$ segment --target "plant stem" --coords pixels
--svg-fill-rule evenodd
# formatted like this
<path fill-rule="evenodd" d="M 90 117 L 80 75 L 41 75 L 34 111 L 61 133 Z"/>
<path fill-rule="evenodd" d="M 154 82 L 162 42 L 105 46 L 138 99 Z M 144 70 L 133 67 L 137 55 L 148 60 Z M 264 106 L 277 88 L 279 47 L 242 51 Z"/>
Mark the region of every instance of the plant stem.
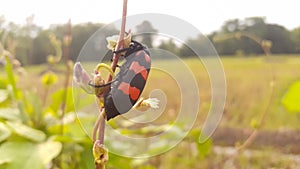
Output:
<path fill-rule="evenodd" d="M 244 141 L 242 145 L 238 147 L 236 147 L 236 152 L 231 156 L 224 159 L 220 162 L 217 164 L 223 163 L 223 164 L 230 159 L 234 159 L 235 158 L 242 152 L 254 142 L 257 136 L 258 132 L 262 127 L 264 123 L 268 113 L 270 111 L 271 105 L 272 100 L 273 102 L 274 92 L 275 75 L 273 72 L 273 68 L 272 63 L 269 64 L 270 68 L 271 74 L 272 79 L 270 83 L 271 90 L 270 93 L 271 93 L 270 96 L 267 106 L 262 115 L 262 117 L 258 124 L 258 127 L 253 130 L 250 134 L 248 138 Z M 257 36 L 253 34 L 243 31 L 239 32 L 237 32 L 239 33 L 234 35 L 236 36 L 231 36 L 225 37 L 225 39 L 220 39 L 223 40 L 230 38 L 235 38 L 241 36 L 247 37 L 257 43 L 263 49 L 265 56 L 266 54 L 266 59 L 270 59 L 272 54 L 270 48 L 271 50 L 272 45 L 267 48 L 263 45 L 263 42 L 264 40 Z"/>
<path fill-rule="evenodd" d="M 104 120 L 100 118 L 104 118 L 100 115 L 102 114 L 100 113 L 96 122 L 94 126 L 93 135 L 92 139 L 93 137 L 93 142 L 94 144 L 97 138 L 97 133 L 99 129 L 100 123 L 101 122 Z"/>
<path fill-rule="evenodd" d="M 126 23 L 127 7 L 127 0 L 125 0 L 123 1 L 123 5 L 122 22 L 119 36 L 119 40 L 117 45 L 116 50 L 119 50 L 123 48 L 124 42 L 124 38 Z M 111 67 L 113 71 L 115 71 L 118 61 L 118 60 L 120 56 L 120 54 L 114 54 L 113 59 L 113 61 Z M 110 74 L 108 81 L 111 81 L 112 80 L 112 76 Z"/>
<path fill-rule="evenodd" d="M 95 169 L 105 169 L 105 165 L 95 165 Z"/>
<path fill-rule="evenodd" d="M 64 36 L 63 47 L 63 55 L 65 63 L 66 68 L 65 79 L 63 89 L 64 90 L 62 98 L 62 103 L 60 108 L 61 112 L 60 119 L 60 133 L 63 137 L 64 133 L 64 123 L 65 109 L 67 100 L 69 81 L 71 73 L 72 67 L 72 61 L 68 58 L 70 58 L 70 53 L 71 35 L 71 24 L 70 20 L 69 20 L 66 26 L 66 32 Z M 61 155 L 60 162 L 61 163 L 60 165 L 61 167 L 64 160 L 63 159 L 63 155 Z M 67 38 L 70 41 L 66 41 Z"/>
<path fill-rule="evenodd" d="M 270 98 L 261 118 L 259 122 L 258 127 L 254 130 L 253 131 L 246 140 L 241 146 L 236 149 L 239 151 L 241 151 L 251 145 L 255 139 L 257 135 L 258 131 L 263 125 L 267 116 L 267 115 L 270 110 L 272 101 L 273 101 L 274 95 L 274 90 L 275 76 L 273 72 L 272 65 L 269 65 L 271 70 L 272 76 L 271 84 L 270 85 L 271 89 L 270 94 L 271 92 Z M 269 53 L 265 53 L 267 57 L 270 56 Z"/>
<path fill-rule="evenodd" d="M 10 59 L 9 56 L 5 56 L 6 66 L 5 64 L 5 69 L 8 79 L 8 81 L 12 88 L 13 94 L 14 99 L 18 99 L 17 100 L 19 99 L 18 95 L 19 97 L 16 85 L 16 82 L 13 72 L 12 64 Z"/>
<path fill-rule="evenodd" d="M 63 120 L 65 113 L 65 109 L 67 98 L 68 89 L 69 81 L 71 73 L 72 62 L 71 62 L 69 58 L 70 56 L 70 42 L 65 42 L 65 39 L 63 45 L 64 43 L 63 56 L 65 61 L 66 69 L 64 85 L 63 87 L 64 89 L 63 97 L 63 101 L 61 107 L 61 119 L 60 117 L 61 123 L 61 132 L 62 136 L 64 132 L 64 125 Z M 67 30 L 65 36 L 66 40 L 68 37 L 70 41 L 71 35 L 71 24 L 70 19 L 69 21 L 66 27 L 67 27 Z"/>
<path fill-rule="evenodd" d="M 46 86 L 45 89 L 44 95 L 42 101 L 42 106 L 45 107 L 48 95 L 49 91 L 49 86 Z"/>
<path fill-rule="evenodd" d="M 105 124 L 105 118 L 106 120 L 105 113 L 105 109 L 103 108 L 101 113 L 100 115 L 100 119 L 103 119 L 101 120 L 100 121 L 99 125 L 98 127 L 104 132 L 99 132 L 98 135 L 98 139 L 102 145 L 103 143 L 104 145 L 104 138 Z"/>
<path fill-rule="evenodd" d="M 126 22 L 127 8 L 127 0 L 123 0 L 123 8 L 122 19 L 122 23 L 120 33 L 120 38 L 117 45 L 116 50 L 123 48 L 123 42 L 125 31 Z M 101 127 L 104 126 L 105 126 L 105 118 L 103 118 L 107 115 L 103 115 L 100 114 L 99 120 L 98 124 L 101 124 L 99 125 L 98 126 L 98 131 L 99 133 L 97 134 L 103 138 L 98 138 L 98 140 L 103 141 L 100 143 L 104 144 L 104 133 L 105 127 Z M 111 67 L 114 73 L 116 69 L 116 68 L 120 55 L 121 54 L 114 54 L 113 56 L 113 60 L 111 66 Z M 107 83 L 111 81 L 112 80 L 112 76 L 111 74 L 108 78 Z M 108 86 L 107 88 L 106 86 L 105 92 L 106 94 L 109 90 L 110 86 Z M 105 112 L 103 113 L 105 114 Z"/>
<path fill-rule="evenodd" d="M 120 37 L 117 45 L 116 50 L 122 49 L 124 46 L 124 36 L 126 23 L 127 7 L 127 0 L 123 0 L 123 6 L 122 19 L 122 23 L 119 36 Z M 95 126 L 98 127 L 98 139 L 100 142 L 100 144 L 104 144 L 104 139 L 105 125 L 106 115 L 105 110 L 103 107 L 102 110 L 99 116 L 100 116 L 98 121 L 97 121 Z M 121 54 L 114 54 L 113 56 L 113 60 L 111 65 L 111 69 L 115 72 L 120 55 Z M 95 169 L 105 169 L 105 163 L 95 163 Z M 104 96 L 109 90 L 110 86 L 109 86 L 105 88 Z M 112 80 L 112 76 L 111 74 L 108 78 L 107 83 L 111 81 Z M 95 129 L 94 130 L 94 134 L 96 129 L 97 132 L 97 128 Z"/>

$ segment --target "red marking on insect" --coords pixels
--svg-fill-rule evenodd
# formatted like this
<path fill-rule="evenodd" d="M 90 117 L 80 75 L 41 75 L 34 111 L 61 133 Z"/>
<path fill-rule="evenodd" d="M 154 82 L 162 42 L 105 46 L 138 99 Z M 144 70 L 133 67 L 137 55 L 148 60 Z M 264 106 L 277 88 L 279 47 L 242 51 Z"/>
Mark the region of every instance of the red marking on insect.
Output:
<path fill-rule="evenodd" d="M 140 90 L 139 89 L 135 87 L 131 87 L 128 83 L 122 82 L 121 82 L 118 88 L 118 90 L 122 91 L 124 94 L 129 95 L 129 96 L 132 100 L 136 100 L 138 99 L 140 94 Z"/>
<path fill-rule="evenodd" d="M 145 53 L 145 58 L 146 62 L 150 63 L 148 62 L 150 62 L 150 57 L 146 54 Z"/>
<path fill-rule="evenodd" d="M 135 53 L 137 54 L 134 56 L 138 56 L 144 51 L 141 50 Z"/>
<path fill-rule="evenodd" d="M 130 98 L 133 100 L 137 100 L 139 98 L 140 94 L 140 90 L 138 88 L 134 87 L 129 86 L 131 87 L 129 88 Z"/>
<path fill-rule="evenodd" d="M 147 71 L 145 67 L 140 65 L 138 62 L 135 61 L 134 60 L 130 66 L 129 70 L 133 70 L 135 73 L 136 74 L 142 73 L 141 74 L 143 77 L 145 81 L 147 79 L 147 75 L 148 75 Z"/>
<path fill-rule="evenodd" d="M 147 80 L 148 75 L 148 71 L 145 69 L 141 72 L 140 73 L 144 79 L 145 80 Z"/>
<path fill-rule="evenodd" d="M 130 85 L 128 84 L 129 83 L 121 82 L 118 88 L 118 90 L 122 91 L 124 94 L 129 95 L 129 89 Z"/>

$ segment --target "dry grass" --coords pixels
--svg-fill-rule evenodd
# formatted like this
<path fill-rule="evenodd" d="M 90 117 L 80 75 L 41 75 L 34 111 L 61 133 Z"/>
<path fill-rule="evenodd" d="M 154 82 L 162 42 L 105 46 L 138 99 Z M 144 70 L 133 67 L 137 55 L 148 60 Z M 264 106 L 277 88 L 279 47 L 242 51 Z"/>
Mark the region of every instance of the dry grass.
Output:
<path fill-rule="evenodd" d="M 271 105 L 264 128 L 274 130 L 279 129 L 300 128 L 299 123 L 300 119 L 299 115 L 286 112 L 280 102 L 290 84 L 300 79 L 300 58 L 297 56 L 275 56 L 270 60 L 268 60 L 263 57 L 247 57 L 243 58 L 229 57 L 222 58 L 227 84 L 227 99 L 221 125 L 242 128 L 251 128 L 250 123 L 252 119 L 260 120 L 262 114 L 265 110 L 270 100 L 271 92 L 271 83 L 274 77 L 274 94 L 272 100 Z M 198 59 L 186 59 L 185 62 L 192 71 L 198 84 L 201 103 L 199 109 L 199 114 L 197 124 L 197 126 L 202 124 L 206 117 L 208 111 L 210 107 L 211 91 L 208 75 L 204 67 Z M 180 98 L 173 80 L 158 76 L 157 74 L 152 74 L 148 88 L 149 89 L 161 88 L 164 91 L 168 98 L 167 112 L 172 112 L 180 108 Z M 154 61 L 166 66 L 170 66 L 177 67 L 178 62 L 166 61 Z M 198 94 L 192 92 L 193 95 Z M 164 118 L 169 120 L 171 118 Z M 181 76 L 185 76 L 183 73 Z"/>
<path fill-rule="evenodd" d="M 271 108 L 265 124 L 265 128 L 274 130 L 279 129 L 287 129 L 291 128 L 296 129 L 300 128 L 299 124 L 300 116 L 296 114 L 289 113 L 285 111 L 280 102 L 286 91 L 289 85 L 295 81 L 300 79 L 300 56 L 274 56 L 272 60 L 267 60 L 262 57 L 246 57 L 242 58 L 232 57 L 224 57 L 221 59 L 223 64 L 227 83 L 227 99 L 221 125 L 242 128 L 250 128 L 250 121 L 253 119 L 259 120 L 270 99 L 271 89 L 270 84 L 274 75 L 275 80 L 274 93 L 274 98 L 272 99 Z M 146 87 L 143 96 L 148 95 L 152 91 L 158 89 L 162 90 L 166 97 L 167 103 L 163 114 L 153 123 L 157 123 L 174 121 L 178 112 L 181 107 L 181 92 L 190 95 L 191 98 L 198 93 L 194 91 L 189 92 L 189 89 L 181 89 L 177 86 L 179 81 L 187 76 L 178 69 L 173 69 L 182 64 L 175 60 L 154 60 L 153 63 L 156 67 L 164 68 L 175 71 L 167 73 L 157 70 L 152 70 Z M 206 117 L 210 107 L 211 91 L 208 75 L 203 65 L 199 59 L 185 59 L 184 62 L 193 73 L 198 86 L 201 103 L 200 102 L 198 118 L 196 124 L 197 127 L 201 126 Z M 40 95 L 43 95 L 43 89 L 40 83 L 40 78 L 39 74 L 46 66 L 38 66 L 36 67 L 29 67 L 27 76 L 18 78 L 23 81 L 18 85 L 23 88 L 30 88 L 33 90 L 37 90 Z M 61 85 L 60 80 L 52 90 L 56 89 Z M 90 71 L 96 64 L 89 64 Z M 172 77 L 175 73 L 177 77 L 177 81 Z M 62 71 L 63 67 L 57 67 Z"/>

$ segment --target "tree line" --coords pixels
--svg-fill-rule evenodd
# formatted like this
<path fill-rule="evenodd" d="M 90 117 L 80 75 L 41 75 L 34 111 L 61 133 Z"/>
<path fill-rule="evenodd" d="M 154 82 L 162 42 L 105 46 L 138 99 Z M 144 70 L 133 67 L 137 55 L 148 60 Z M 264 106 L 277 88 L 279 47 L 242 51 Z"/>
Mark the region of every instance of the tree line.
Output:
<path fill-rule="evenodd" d="M 278 54 L 282 53 L 287 54 L 300 53 L 300 27 L 290 31 L 283 26 L 276 24 L 270 24 L 266 22 L 264 17 L 250 17 L 242 20 L 234 19 L 226 21 L 218 31 L 215 31 L 208 35 L 199 35 L 198 37 L 186 40 L 186 45 L 181 46 L 181 48 L 177 49 L 174 41 L 170 40 L 162 43 L 161 46 L 162 48 L 177 52 L 178 55 L 185 57 L 193 56 L 194 52 L 187 46 L 198 46 L 199 51 L 203 51 L 203 55 L 210 55 L 211 52 L 207 49 L 210 44 L 208 43 L 212 43 L 219 55 L 259 55 L 264 53 L 264 45 L 269 45 L 271 53 Z"/>
<path fill-rule="evenodd" d="M 51 25 L 48 29 L 44 29 L 34 24 L 32 15 L 26 19 L 26 23 L 23 25 L 19 25 L 12 22 L 6 22 L 4 17 L 0 18 L 0 42 L 2 43 L 3 47 L 10 51 L 23 65 L 38 64 L 46 62 L 48 55 L 55 54 L 55 50 L 50 41 L 50 35 L 54 35 L 58 40 L 63 41 L 64 36 L 67 30 L 66 31 L 67 24 L 55 25 Z M 96 23 L 83 23 L 81 24 L 72 25 L 71 32 L 72 36 L 72 40 L 70 48 L 70 56 L 73 61 L 75 61 L 80 51 L 83 46 L 93 33 L 94 33 L 100 28 L 104 27 L 106 24 Z M 110 27 L 107 29 L 105 29 L 105 34 L 110 35 L 115 34 L 118 32 L 116 28 Z"/>
<path fill-rule="evenodd" d="M 219 55 L 246 55 L 261 54 L 264 52 L 260 45 L 251 38 L 244 36 L 239 36 L 241 32 L 247 32 L 261 39 L 270 41 L 272 45 L 271 50 L 272 53 L 300 53 L 300 27 L 290 31 L 283 26 L 275 24 L 266 23 L 265 18 L 261 17 L 250 17 L 242 20 L 234 19 L 226 21 L 219 30 L 205 36 L 204 35 L 200 35 L 195 38 L 187 39 L 183 45 L 178 45 L 171 39 L 163 41 L 155 47 L 173 52 L 173 53 L 182 57 L 188 57 L 196 55 L 191 49 L 190 46 L 196 46 L 203 55 L 209 55 L 210 51 L 206 49 L 212 43 Z M 55 52 L 49 40 L 49 35 L 53 34 L 59 39 L 63 40 L 65 29 L 65 25 L 53 25 L 46 29 L 40 27 L 34 23 L 34 17 L 31 16 L 26 19 L 26 23 L 23 25 L 19 25 L 12 22 L 7 22 L 4 17 L 0 17 L 0 41 L 4 47 L 13 53 L 18 60 L 24 65 L 45 63 L 48 55 L 49 55 Z M 81 24 L 72 25 L 72 39 L 70 55 L 71 59 L 75 61 L 86 41 L 99 29 L 105 26 L 105 24 L 99 23 L 83 23 Z M 145 21 L 135 28 L 137 32 L 159 32 L 147 21 Z M 148 34 L 147 33 L 136 38 L 149 47 L 154 46 L 155 36 Z M 106 35 L 118 34 L 118 30 L 114 27 L 110 27 L 104 30 Z"/>

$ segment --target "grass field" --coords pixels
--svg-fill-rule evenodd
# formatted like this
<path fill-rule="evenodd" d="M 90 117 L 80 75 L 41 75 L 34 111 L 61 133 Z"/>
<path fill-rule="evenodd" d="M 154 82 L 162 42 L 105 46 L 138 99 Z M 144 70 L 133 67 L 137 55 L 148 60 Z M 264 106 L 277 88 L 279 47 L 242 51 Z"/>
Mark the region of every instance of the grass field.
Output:
<path fill-rule="evenodd" d="M 300 79 L 300 61 L 299 57 L 288 57 L 286 58 L 277 56 L 267 61 L 265 58 L 244 58 L 239 59 L 225 58 L 221 61 L 223 61 L 227 82 L 227 101 L 224 116 L 222 120 L 222 124 L 237 127 L 248 127 L 252 118 L 259 119 L 267 107 L 270 101 L 270 108 L 265 121 L 264 128 L 274 130 L 284 128 L 295 128 L 299 129 L 299 122 L 300 118 L 299 114 L 293 114 L 286 112 L 281 103 L 282 99 L 289 86 L 295 81 Z M 274 83 L 273 94 L 272 94 L 271 83 Z"/>
<path fill-rule="evenodd" d="M 281 103 L 281 100 L 289 86 L 295 81 L 300 79 L 300 56 L 294 55 L 281 55 L 277 56 L 273 56 L 270 60 L 263 57 L 222 57 L 221 60 L 223 65 L 226 78 L 227 91 L 225 108 L 222 120 L 221 125 L 241 128 L 250 127 L 250 123 L 252 119 L 259 120 L 270 102 L 270 108 L 264 126 L 265 129 L 273 130 L 282 129 L 300 129 L 299 123 L 300 119 L 300 115 L 286 112 Z M 174 60 L 153 60 L 154 67 L 165 68 L 174 71 L 166 73 L 158 70 L 152 70 L 146 87 L 143 95 L 147 95 L 152 91 L 156 89 L 161 89 L 167 97 L 167 106 L 164 114 L 157 121 L 172 121 L 172 117 L 176 118 L 176 112 L 180 107 L 181 97 L 177 82 L 172 75 L 178 77 L 177 80 L 183 79 L 187 75 L 180 73 L 180 69 L 169 69 L 165 67 L 176 68 L 181 64 Z M 199 59 L 185 59 L 184 61 L 192 72 L 199 88 L 200 104 L 199 108 L 198 121 L 197 125 L 200 125 L 205 119 L 210 106 L 211 96 L 211 88 L 208 74 L 204 66 Z M 42 66 L 29 67 L 27 76 L 30 76 L 30 79 L 36 79 L 35 81 L 40 79 L 39 74 L 46 66 Z M 20 88 L 40 88 L 38 80 L 34 86 L 31 81 L 24 79 Z M 97 63 L 88 65 L 87 69 L 91 71 Z M 39 89 L 40 94 L 43 95 L 43 90 Z M 275 84 L 272 90 L 271 83 Z M 195 92 L 188 93 L 195 95 Z M 58 83 L 57 86 L 62 85 Z"/>
<path fill-rule="evenodd" d="M 226 103 L 221 125 L 242 128 L 247 128 L 251 127 L 251 120 L 260 120 L 265 110 L 270 106 L 263 128 L 270 130 L 285 129 L 300 129 L 299 123 L 300 119 L 299 114 L 288 113 L 281 104 L 282 99 L 289 86 L 295 81 L 300 79 L 300 60 L 299 56 L 274 56 L 273 58 L 267 59 L 263 57 L 246 57 L 242 58 L 230 57 L 222 57 L 222 61 L 226 78 L 227 90 L 227 94 Z M 186 59 L 184 61 L 192 71 L 198 84 L 201 103 L 199 109 L 198 125 L 201 125 L 207 114 L 210 107 L 211 95 L 211 89 L 208 75 L 203 65 L 199 59 Z M 178 89 L 176 91 L 176 84 L 174 80 L 159 76 L 160 72 L 155 71 L 151 74 L 147 89 L 149 90 L 158 88 L 164 91 L 168 98 L 168 105 L 167 109 L 179 110 L 180 106 L 180 97 Z M 154 65 L 159 65 L 162 67 L 179 67 L 178 62 L 165 60 L 161 61 L 154 60 Z M 186 75 L 180 73 L 180 68 L 178 71 L 173 73 L 183 77 Z M 274 84 L 272 88 L 270 84 Z M 164 119 L 171 119 L 166 117 Z M 196 95 L 193 92 L 191 94 Z"/>
<path fill-rule="evenodd" d="M 267 108 L 268 109 L 265 120 L 262 126 L 262 130 L 299 130 L 300 114 L 287 112 L 281 103 L 282 98 L 290 85 L 295 81 L 300 79 L 300 56 L 296 55 L 283 55 L 279 56 L 273 56 L 267 59 L 262 56 L 244 57 L 222 57 L 221 60 L 223 65 L 226 78 L 226 85 L 227 89 L 226 102 L 220 126 L 227 127 L 247 129 L 252 129 L 252 121 L 259 121 L 262 117 Z M 208 73 L 200 59 L 190 58 L 179 62 L 175 60 L 154 60 L 153 65 L 154 69 L 151 71 L 147 85 L 143 94 L 145 96 L 158 89 L 164 93 L 165 99 L 161 102 L 166 104 L 161 115 L 159 116 L 151 123 L 158 124 L 166 123 L 175 121 L 177 114 L 182 106 L 181 103 L 183 97 L 187 98 L 188 102 L 193 101 L 194 95 L 199 95 L 201 101 L 199 105 L 199 113 L 193 128 L 201 128 L 205 120 L 211 105 L 211 88 Z M 221 160 L 224 156 L 213 153 L 208 156 L 205 160 L 194 155 L 193 150 L 196 145 L 182 142 L 177 147 L 162 155 L 149 159 L 149 163 L 155 166 L 160 166 L 165 169 L 182 168 L 211 168 L 215 161 Z M 296 164 L 289 157 L 274 161 L 274 156 L 269 155 L 275 152 L 271 149 L 265 149 L 263 153 L 259 153 L 254 157 L 249 158 L 246 154 L 238 157 L 239 165 L 243 168 L 250 168 L 295 166 Z M 40 73 L 47 68 L 45 65 L 26 67 L 27 75 L 20 75 L 18 78 L 18 87 L 36 92 L 42 99 L 45 94 L 45 90 L 40 81 L 41 77 Z M 179 88 L 178 85 L 184 83 L 187 79 L 187 72 L 182 71 L 182 66 L 190 70 L 192 75 L 197 84 L 198 91 L 190 91 L 190 88 Z M 55 85 L 50 88 L 49 93 L 53 92 L 62 87 L 63 80 L 59 80 Z M 64 79 L 64 74 L 58 72 L 64 72 L 63 66 L 57 66 L 59 79 Z M 89 63 L 84 65 L 90 72 L 97 63 Z M 188 112 L 190 108 L 186 108 L 184 111 Z M 161 70 L 155 68 L 162 68 L 166 71 Z"/>

